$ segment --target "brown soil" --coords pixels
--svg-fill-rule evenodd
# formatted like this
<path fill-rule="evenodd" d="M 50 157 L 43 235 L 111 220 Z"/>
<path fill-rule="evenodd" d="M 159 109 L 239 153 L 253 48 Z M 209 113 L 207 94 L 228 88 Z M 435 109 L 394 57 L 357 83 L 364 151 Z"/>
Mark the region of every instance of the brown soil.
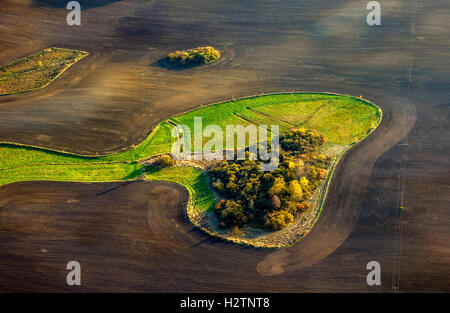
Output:
<path fill-rule="evenodd" d="M 290 91 L 328 91 L 361 95 L 381 106 L 384 116 L 382 124 L 371 136 L 348 152 L 337 167 L 321 217 L 310 233 L 293 247 L 277 251 L 248 249 L 213 239 L 193 229 L 179 214 L 187 195 L 174 185 L 143 182 L 126 184 L 22 183 L 0 187 L 0 291 L 242 291 L 253 292 L 306 291 L 336 292 L 450 291 L 450 235 L 448 171 L 449 48 L 447 1 L 424 2 L 401 0 L 384 3 L 382 27 L 368 27 L 364 22 L 368 10 L 352 1 L 225 1 L 102 1 L 82 13 L 82 26 L 75 29 L 65 24 L 66 10 L 49 6 L 31 7 L 35 1 L 5 0 L 0 8 L 3 35 L 0 39 L 0 64 L 6 64 L 47 47 L 54 46 L 90 51 L 91 55 L 75 65 L 48 87 L 28 94 L 0 97 L 0 140 L 37 145 L 81 153 L 109 153 L 124 149 L 143 140 L 157 122 L 166 117 L 204 104 L 263 92 Z M 154 64 L 170 51 L 207 44 L 223 51 L 222 60 L 207 66 L 174 72 Z M 81 262 L 84 275 L 81 290 L 65 287 L 65 264 L 74 259 Z M 366 286 L 366 264 L 373 260 L 381 262 L 383 286 L 375 288 Z"/>

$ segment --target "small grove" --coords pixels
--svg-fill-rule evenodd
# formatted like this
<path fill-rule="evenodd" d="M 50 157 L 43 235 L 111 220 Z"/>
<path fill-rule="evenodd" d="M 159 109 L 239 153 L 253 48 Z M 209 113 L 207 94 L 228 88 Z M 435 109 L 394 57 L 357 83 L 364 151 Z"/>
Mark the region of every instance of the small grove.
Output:
<path fill-rule="evenodd" d="M 301 214 L 311 208 L 308 201 L 314 191 L 326 177 L 331 159 L 319 154 L 319 149 L 326 141 L 325 136 L 305 129 L 296 129 L 290 131 L 280 138 L 280 164 L 276 171 L 270 172 L 263 172 L 260 167 L 261 162 L 256 160 L 230 161 L 222 161 L 215 164 L 208 169 L 211 183 L 213 188 L 222 198 L 215 207 L 215 211 L 220 220 L 220 226 L 238 228 L 248 225 L 276 230 L 281 229 L 293 221 L 297 214 Z"/>
<path fill-rule="evenodd" d="M 203 64 L 207 64 L 215 61 L 220 58 L 221 54 L 220 51 L 210 46 L 203 47 L 198 47 L 194 49 L 190 49 L 183 51 L 178 51 L 170 53 L 167 57 L 168 62 L 174 65 L 188 65 Z"/>

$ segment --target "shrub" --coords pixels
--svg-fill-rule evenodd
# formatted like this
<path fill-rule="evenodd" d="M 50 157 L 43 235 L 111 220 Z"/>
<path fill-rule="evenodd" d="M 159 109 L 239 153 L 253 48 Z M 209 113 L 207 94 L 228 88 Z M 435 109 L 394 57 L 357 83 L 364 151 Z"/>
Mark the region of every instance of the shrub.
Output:
<path fill-rule="evenodd" d="M 280 195 L 285 189 L 285 181 L 283 177 L 276 177 L 273 184 L 269 191 L 269 194 L 272 195 Z"/>
<path fill-rule="evenodd" d="M 311 205 L 310 204 L 300 203 L 302 204 L 297 204 L 297 211 L 302 212 L 304 212 L 310 209 L 311 207 Z"/>
<path fill-rule="evenodd" d="M 216 181 L 212 183 L 213 188 L 217 191 L 219 192 L 223 191 L 224 187 L 224 186 L 220 179 L 216 180 Z"/>
<path fill-rule="evenodd" d="M 156 165 L 162 167 L 171 167 L 175 165 L 176 163 L 174 159 L 169 155 L 161 155 L 156 162 Z"/>
<path fill-rule="evenodd" d="M 290 213 L 284 210 L 279 210 L 281 211 L 275 211 L 266 215 L 266 226 L 274 230 L 278 230 L 283 228 L 288 224 L 293 221 L 293 215 Z"/>
<path fill-rule="evenodd" d="M 224 226 L 242 226 L 247 222 L 247 218 L 244 213 L 244 209 L 241 204 L 237 202 L 229 200 L 221 200 L 217 205 L 215 210 L 217 214 L 220 218 Z"/>
<path fill-rule="evenodd" d="M 316 152 L 319 146 L 325 142 L 325 137 L 321 135 L 316 134 L 315 132 L 309 131 L 305 129 L 294 129 L 289 132 L 281 139 L 280 144 L 285 151 L 294 152 L 298 154 L 306 153 L 311 152 Z"/>
<path fill-rule="evenodd" d="M 275 194 L 272 198 L 272 205 L 274 209 L 279 209 L 281 206 L 281 202 L 280 198 L 276 195 Z"/>
<path fill-rule="evenodd" d="M 302 204 L 298 204 L 297 207 L 297 211 L 302 212 L 306 210 L 306 207 L 304 203 L 300 203 Z"/>
<path fill-rule="evenodd" d="M 294 201 L 301 201 L 303 197 L 303 194 L 302 189 L 298 181 L 296 180 L 294 180 L 290 182 L 289 187 L 289 191 L 291 195 L 291 199 Z"/>

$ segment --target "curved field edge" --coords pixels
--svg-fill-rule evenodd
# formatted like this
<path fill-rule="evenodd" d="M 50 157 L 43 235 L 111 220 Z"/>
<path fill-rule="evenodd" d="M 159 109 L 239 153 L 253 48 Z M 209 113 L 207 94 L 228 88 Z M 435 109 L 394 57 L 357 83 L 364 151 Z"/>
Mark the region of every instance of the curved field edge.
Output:
<path fill-rule="evenodd" d="M 45 88 L 49 85 L 76 63 L 88 56 L 89 52 L 64 48 L 50 47 L 36 53 L 6 65 L 0 67 L 0 96 L 5 96 L 25 93 L 28 92 Z M 2 81 L 8 81 L 8 78 L 15 80 L 29 81 L 30 84 L 40 80 L 44 82 L 35 87 L 31 86 L 25 87 L 21 89 L 8 92 L 2 92 Z M 62 54 L 57 58 L 51 59 L 46 61 L 44 57 L 46 53 L 53 53 L 53 52 Z M 7 72 L 8 68 L 20 67 L 24 63 L 25 67 L 9 73 Z M 24 79 L 27 75 L 31 75 L 28 80 Z M 42 61 L 46 62 L 44 67 Z"/>
<path fill-rule="evenodd" d="M 254 95 L 229 101 L 224 101 L 201 106 L 197 108 L 177 114 L 170 118 L 165 119 L 158 124 L 140 144 L 130 146 L 127 150 L 112 154 L 103 154 L 99 153 L 93 154 L 79 154 L 57 149 L 50 149 L 42 146 L 23 144 L 7 141 L 0 141 L 0 148 L 8 148 L 17 150 L 26 149 L 34 153 L 31 164 L 73 163 L 127 161 L 140 160 L 154 156 L 170 152 L 171 143 L 163 140 L 171 137 L 170 132 L 171 123 L 173 123 L 183 116 L 216 106 L 231 104 L 229 103 L 238 104 L 242 101 L 247 101 L 257 99 L 270 97 L 293 96 L 315 96 L 313 95 L 326 96 L 345 97 L 356 100 L 369 105 L 377 109 L 377 113 L 379 116 L 378 124 L 381 121 L 382 115 L 381 109 L 373 103 L 366 99 L 337 93 L 325 92 L 284 92 L 259 95 Z M 16 160 L 20 165 L 29 164 L 26 160 Z M 0 158 L 0 169 L 5 168 L 5 165 L 1 161 L 6 158 Z M 379 125 L 377 124 L 372 128 L 374 129 Z M 0 149 L 0 157 L 3 153 Z M 241 118 L 239 122 L 244 122 Z M 234 119 L 238 120 L 239 116 Z"/>
<path fill-rule="evenodd" d="M 50 181 L 94 182 L 128 181 L 138 179 L 145 166 L 137 161 L 158 155 L 170 152 L 171 140 L 170 130 L 172 124 L 177 123 L 189 124 L 189 119 L 194 115 L 204 117 L 205 124 L 224 123 L 231 121 L 223 118 L 223 114 L 216 114 L 219 111 L 230 117 L 230 112 L 227 108 L 240 109 L 239 113 L 248 108 L 249 101 L 255 101 L 259 109 L 264 109 L 271 105 L 279 109 L 280 98 L 288 96 L 300 98 L 291 103 L 297 110 L 298 100 L 303 103 L 317 100 L 317 96 L 325 97 L 324 101 L 335 99 L 348 99 L 370 106 L 376 110 L 376 121 L 363 135 L 350 142 L 340 142 L 346 144 L 346 150 L 340 152 L 329 171 L 328 176 L 319 196 L 319 208 L 312 225 L 298 240 L 308 233 L 320 216 L 335 166 L 344 153 L 353 146 L 364 139 L 377 128 L 382 119 L 382 112 L 380 108 L 368 100 L 334 93 L 281 93 L 261 96 L 254 96 L 231 101 L 218 103 L 192 110 L 162 121 L 142 143 L 130 150 L 113 155 L 96 157 L 70 154 L 41 148 L 15 144 L 11 143 L 0 145 L 0 185 L 21 181 L 39 180 Z M 216 200 L 206 174 L 200 170 L 189 167 L 174 167 L 158 170 L 152 168 L 147 170 L 146 179 L 174 182 L 186 188 L 189 194 L 189 198 L 186 209 L 188 217 L 191 223 L 210 235 L 236 243 L 255 246 L 247 241 L 217 234 L 201 226 L 201 215 L 214 207 Z M 265 119 L 265 114 L 253 114 L 252 110 L 246 110 L 245 114 L 264 122 L 280 120 L 276 118 Z M 293 245 L 296 241 L 282 246 L 259 246 L 270 248 L 279 248 Z M 234 121 L 243 122 L 237 114 L 231 114 Z M 293 126 L 289 122 L 280 129 L 287 129 Z M 217 121 L 211 120 L 211 116 L 215 117 Z"/>

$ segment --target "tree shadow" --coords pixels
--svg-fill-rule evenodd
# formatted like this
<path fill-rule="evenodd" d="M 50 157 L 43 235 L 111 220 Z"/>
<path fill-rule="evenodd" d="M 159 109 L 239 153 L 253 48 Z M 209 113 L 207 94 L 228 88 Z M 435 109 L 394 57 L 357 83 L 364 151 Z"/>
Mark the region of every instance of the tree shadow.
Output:
<path fill-rule="evenodd" d="M 102 192 L 96 194 L 96 196 L 101 196 L 108 193 L 112 192 L 129 184 L 133 183 L 133 181 L 129 181 L 124 183 L 109 189 Z"/>
<path fill-rule="evenodd" d="M 194 64 L 180 65 L 176 65 L 169 62 L 168 62 L 166 57 L 163 58 L 153 63 L 149 64 L 151 66 L 155 66 L 169 70 L 174 71 L 180 71 L 195 68 L 208 65 L 209 64 Z"/>
<path fill-rule="evenodd" d="M 65 9 L 69 1 L 69 0 L 65 1 L 57 0 L 32 0 L 32 6 L 37 7 L 65 8 L 63 9 Z M 107 5 L 111 3 L 117 2 L 123 0 L 78 0 L 81 6 L 81 10 L 84 10 L 93 8 Z"/>

